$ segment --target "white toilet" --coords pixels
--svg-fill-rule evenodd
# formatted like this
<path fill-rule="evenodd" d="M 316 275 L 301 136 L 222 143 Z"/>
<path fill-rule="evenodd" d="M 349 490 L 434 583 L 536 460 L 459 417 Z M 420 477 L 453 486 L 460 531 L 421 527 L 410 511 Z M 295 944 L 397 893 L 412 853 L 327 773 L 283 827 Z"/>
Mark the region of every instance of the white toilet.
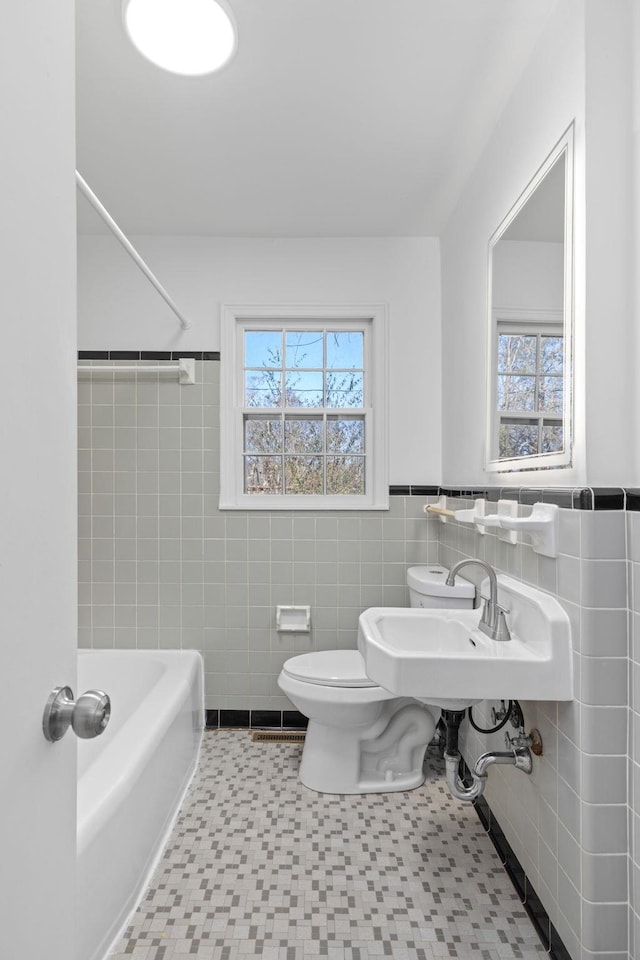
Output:
<path fill-rule="evenodd" d="M 286 661 L 278 679 L 279 686 L 298 710 L 309 719 L 298 778 L 306 786 L 321 793 L 358 794 L 407 790 L 420 786 L 424 780 L 423 763 L 426 747 L 433 737 L 440 710 L 408 698 L 399 698 L 370 680 L 365 673 L 363 660 L 358 650 L 329 650 L 300 655 Z M 411 607 L 473 607 L 475 592 L 473 584 L 459 577 L 451 588 L 444 583 L 448 570 L 438 565 L 409 567 L 407 574 Z"/>

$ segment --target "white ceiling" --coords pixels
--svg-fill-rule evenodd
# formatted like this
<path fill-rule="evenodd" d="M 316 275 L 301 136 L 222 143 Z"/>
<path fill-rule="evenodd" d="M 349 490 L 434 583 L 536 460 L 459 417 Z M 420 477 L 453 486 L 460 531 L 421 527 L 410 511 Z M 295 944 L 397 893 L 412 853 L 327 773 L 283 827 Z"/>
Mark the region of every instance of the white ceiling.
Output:
<path fill-rule="evenodd" d="M 230 0 L 240 34 L 237 55 L 224 70 L 205 78 L 180 78 L 154 67 L 133 50 L 120 24 L 120 0 L 77 0 L 77 167 L 126 233 L 235 236 L 411 236 L 439 234 L 557 0 Z M 84 200 L 79 200 L 80 230 L 100 232 L 100 222 Z"/>

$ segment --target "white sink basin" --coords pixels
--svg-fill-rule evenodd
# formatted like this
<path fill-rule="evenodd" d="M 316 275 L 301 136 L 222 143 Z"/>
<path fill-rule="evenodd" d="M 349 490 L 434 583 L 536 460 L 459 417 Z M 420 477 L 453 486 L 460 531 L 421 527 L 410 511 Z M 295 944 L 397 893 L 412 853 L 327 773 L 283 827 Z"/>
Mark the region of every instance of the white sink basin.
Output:
<path fill-rule="evenodd" d="M 498 578 L 498 597 L 500 605 L 506 609 L 511 641 L 493 641 L 478 629 L 481 610 L 461 610 L 370 608 L 359 617 L 358 647 L 364 659 L 366 672 L 371 679 L 397 696 L 409 696 L 448 709 L 462 709 L 482 699 L 571 700 L 573 696 L 571 634 L 568 616 L 555 598 L 501 574 Z"/>

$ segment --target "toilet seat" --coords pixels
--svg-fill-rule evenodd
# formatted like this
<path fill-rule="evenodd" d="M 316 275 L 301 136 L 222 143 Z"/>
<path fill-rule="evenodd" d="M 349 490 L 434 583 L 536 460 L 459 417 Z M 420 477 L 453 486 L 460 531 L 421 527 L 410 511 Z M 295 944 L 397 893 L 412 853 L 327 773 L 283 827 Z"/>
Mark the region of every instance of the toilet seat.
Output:
<path fill-rule="evenodd" d="M 289 659 L 283 664 L 283 672 L 293 679 L 315 685 L 349 688 L 374 688 L 379 686 L 367 676 L 364 670 L 364 662 L 358 650 L 329 650 L 300 655 Z"/>

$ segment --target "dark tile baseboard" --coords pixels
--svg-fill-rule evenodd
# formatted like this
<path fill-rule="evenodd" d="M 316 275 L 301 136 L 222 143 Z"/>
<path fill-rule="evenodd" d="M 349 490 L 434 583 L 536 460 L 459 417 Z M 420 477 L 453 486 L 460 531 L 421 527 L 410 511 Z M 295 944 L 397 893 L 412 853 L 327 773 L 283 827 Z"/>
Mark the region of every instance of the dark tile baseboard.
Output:
<path fill-rule="evenodd" d="M 492 842 L 505 869 L 551 960 L 572 960 L 566 948 L 520 863 L 513 851 L 484 797 L 480 797 L 473 803 L 479 819 Z"/>
<path fill-rule="evenodd" d="M 484 797 L 479 797 L 473 804 L 478 818 L 493 844 L 504 867 L 551 960 L 572 960 L 539 898 Z M 308 722 L 307 718 L 297 711 L 244 710 L 206 709 L 206 729 L 237 727 L 252 729 L 306 729 Z M 464 774 L 470 777 L 470 773 L 465 763 Z"/>
<path fill-rule="evenodd" d="M 297 711 L 263 710 L 226 710 L 206 709 L 205 714 L 205 725 L 207 729 L 211 729 L 235 727 L 245 727 L 251 729 L 306 729 L 309 720 Z"/>

